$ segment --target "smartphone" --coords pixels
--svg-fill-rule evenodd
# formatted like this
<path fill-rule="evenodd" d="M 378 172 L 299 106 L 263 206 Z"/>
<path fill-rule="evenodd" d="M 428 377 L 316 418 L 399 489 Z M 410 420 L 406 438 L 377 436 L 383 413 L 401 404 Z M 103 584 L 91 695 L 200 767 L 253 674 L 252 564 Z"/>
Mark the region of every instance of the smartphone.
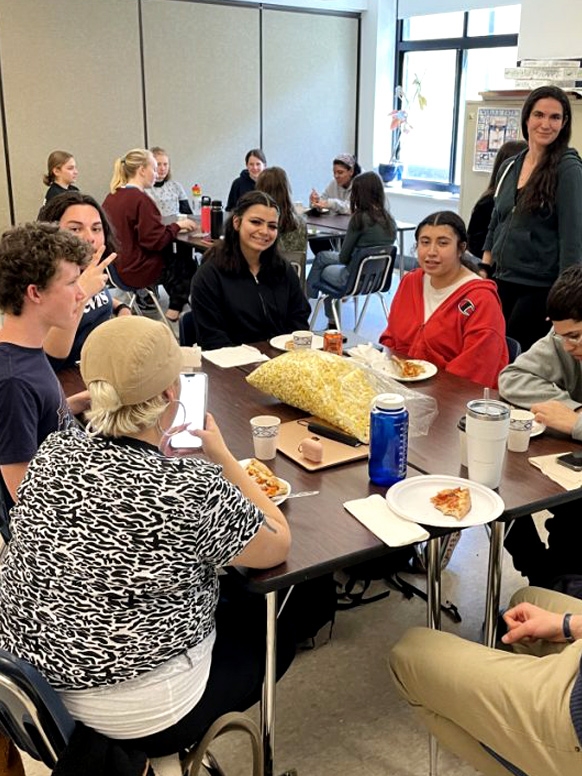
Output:
<path fill-rule="evenodd" d="M 570 469 L 578 472 L 582 471 L 582 451 L 578 451 L 560 455 L 556 459 L 557 463 L 566 467 Z"/>
<path fill-rule="evenodd" d="M 207 391 L 208 377 L 206 373 L 197 372 L 195 373 L 184 373 L 180 375 L 181 389 L 180 400 L 184 406 L 186 413 L 185 421 L 192 429 L 204 429 L 207 401 Z M 197 449 L 202 446 L 202 440 L 185 430 L 171 437 L 170 442 L 171 447 Z M 179 411 L 176 419 L 179 423 Z"/>

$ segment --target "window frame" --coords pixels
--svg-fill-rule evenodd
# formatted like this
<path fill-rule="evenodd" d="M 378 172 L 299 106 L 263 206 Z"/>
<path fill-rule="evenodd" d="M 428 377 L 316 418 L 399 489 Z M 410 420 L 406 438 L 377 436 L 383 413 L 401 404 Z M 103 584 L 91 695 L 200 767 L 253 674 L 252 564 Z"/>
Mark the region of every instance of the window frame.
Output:
<path fill-rule="evenodd" d="M 396 26 L 395 75 L 394 89 L 401 84 L 404 70 L 404 57 L 407 52 L 453 50 L 456 54 L 455 79 L 453 97 L 453 127 L 449 166 L 449 183 L 416 179 L 403 179 L 402 186 L 408 189 L 440 191 L 458 194 L 460 186 L 454 183 L 456 174 L 456 163 L 459 140 L 460 105 L 463 70 L 466 63 L 466 52 L 472 49 L 482 49 L 512 47 L 518 47 L 518 33 L 477 36 L 468 36 L 469 15 L 470 11 L 464 11 L 462 37 L 457 37 L 408 41 L 403 39 L 405 19 L 399 19 Z M 395 140 L 393 137 L 393 152 Z M 399 106 L 394 105 L 395 110 Z"/>

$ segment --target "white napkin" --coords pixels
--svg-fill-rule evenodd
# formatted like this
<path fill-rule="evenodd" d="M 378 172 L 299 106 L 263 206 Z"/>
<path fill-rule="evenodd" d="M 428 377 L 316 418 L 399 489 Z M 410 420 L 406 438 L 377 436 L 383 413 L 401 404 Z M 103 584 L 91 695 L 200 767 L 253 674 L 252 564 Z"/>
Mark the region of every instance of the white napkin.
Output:
<path fill-rule="evenodd" d="M 576 472 L 556 463 L 556 459 L 559 454 L 553 454 L 542 456 L 532 457 L 528 459 L 531 464 L 540 469 L 543 473 L 562 487 L 567 490 L 573 490 L 582 487 L 582 472 Z"/>
<path fill-rule="evenodd" d="M 207 360 L 216 365 L 223 368 L 228 368 L 241 366 L 270 360 L 267 356 L 261 353 L 257 348 L 244 344 L 240 346 L 228 347 L 202 352 L 202 356 Z"/>
<path fill-rule="evenodd" d="M 349 501 L 343 504 L 344 508 L 387 545 L 393 547 L 399 547 L 430 539 L 429 533 L 418 524 L 401 518 L 389 508 L 385 498 L 377 493 L 366 498 Z"/>

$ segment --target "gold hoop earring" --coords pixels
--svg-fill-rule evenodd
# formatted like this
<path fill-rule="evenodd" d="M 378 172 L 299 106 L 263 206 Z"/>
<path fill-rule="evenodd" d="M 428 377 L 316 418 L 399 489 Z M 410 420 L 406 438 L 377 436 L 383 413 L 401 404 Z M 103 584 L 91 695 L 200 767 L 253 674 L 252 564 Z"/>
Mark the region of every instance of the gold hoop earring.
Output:
<path fill-rule="evenodd" d="M 162 429 L 159 418 L 156 422 L 156 428 L 164 437 L 170 437 L 179 432 L 184 424 L 186 420 L 186 409 L 184 405 L 180 400 L 172 399 L 167 405 L 166 409 L 176 402 L 182 410 L 183 416 L 180 423 L 176 423 L 174 417 L 174 420 L 167 429 Z"/>

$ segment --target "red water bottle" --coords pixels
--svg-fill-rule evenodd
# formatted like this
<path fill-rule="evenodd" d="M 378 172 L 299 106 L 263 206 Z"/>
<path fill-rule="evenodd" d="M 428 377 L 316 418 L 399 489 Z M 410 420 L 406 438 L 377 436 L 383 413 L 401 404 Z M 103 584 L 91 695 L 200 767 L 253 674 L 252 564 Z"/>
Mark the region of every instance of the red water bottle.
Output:
<path fill-rule="evenodd" d="M 207 196 L 202 196 L 201 201 L 201 207 L 200 216 L 201 228 L 203 235 L 209 235 L 211 231 L 211 198 Z"/>

